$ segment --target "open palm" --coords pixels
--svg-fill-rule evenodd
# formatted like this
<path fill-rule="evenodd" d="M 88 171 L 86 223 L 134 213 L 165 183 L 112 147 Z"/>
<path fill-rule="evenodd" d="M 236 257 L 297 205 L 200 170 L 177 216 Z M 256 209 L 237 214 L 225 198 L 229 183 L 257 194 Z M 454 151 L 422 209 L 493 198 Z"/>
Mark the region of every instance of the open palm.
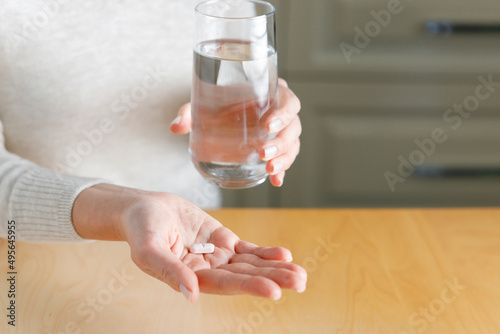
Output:
<path fill-rule="evenodd" d="M 168 284 L 177 291 L 181 291 L 192 302 L 198 299 L 199 292 L 224 295 L 247 294 L 276 299 L 281 298 L 281 288 L 293 289 L 300 292 L 304 290 L 307 277 L 306 271 L 298 265 L 289 263 L 292 259 L 290 251 L 280 247 L 259 247 L 249 242 L 240 240 L 234 233 L 195 205 L 177 196 L 168 194 L 157 194 L 154 199 L 138 203 L 129 210 L 124 217 L 126 238 L 131 248 L 132 260 L 145 272 Z M 215 244 L 215 251 L 211 254 L 195 254 L 189 252 L 189 247 L 194 243 L 208 243 Z"/>

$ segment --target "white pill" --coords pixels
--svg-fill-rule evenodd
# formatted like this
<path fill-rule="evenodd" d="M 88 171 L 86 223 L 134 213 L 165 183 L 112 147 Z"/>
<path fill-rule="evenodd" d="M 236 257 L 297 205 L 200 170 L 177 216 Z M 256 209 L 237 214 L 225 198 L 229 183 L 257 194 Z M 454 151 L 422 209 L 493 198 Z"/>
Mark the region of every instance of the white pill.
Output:
<path fill-rule="evenodd" d="M 210 243 L 194 243 L 190 248 L 190 252 L 196 254 L 202 254 L 213 253 L 215 249 L 215 248 L 214 244 Z"/>

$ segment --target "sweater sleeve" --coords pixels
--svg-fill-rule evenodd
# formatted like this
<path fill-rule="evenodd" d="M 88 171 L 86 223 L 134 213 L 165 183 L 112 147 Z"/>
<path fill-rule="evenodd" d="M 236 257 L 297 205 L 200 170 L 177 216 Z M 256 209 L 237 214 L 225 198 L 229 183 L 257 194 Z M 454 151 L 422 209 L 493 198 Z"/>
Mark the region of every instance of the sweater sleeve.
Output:
<path fill-rule="evenodd" d="M 15 221 L 16 240 L 38 242 L 80 242 L 84 240 L 75 231 L 72 221 L 72 209 L 74 201 L 81 191 L 96 184 L 106 182 L 105 180 L 85 178 L 61 174 L 49 169 L 42 168 L 27 160 L 21 158 L 7 151 L 5 147 L 2 124 L 0 120 L 0 237 L 6 238 L 8 222 Z"/>

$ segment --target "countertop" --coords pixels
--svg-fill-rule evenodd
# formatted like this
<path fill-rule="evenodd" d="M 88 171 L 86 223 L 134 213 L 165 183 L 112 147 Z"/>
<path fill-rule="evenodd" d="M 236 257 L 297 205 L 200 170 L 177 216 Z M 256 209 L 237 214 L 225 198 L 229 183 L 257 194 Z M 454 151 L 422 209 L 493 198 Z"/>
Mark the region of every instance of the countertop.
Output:
<path fill-rule="evenodd" d="M 140 271 L 132 262 L 128 244 L 113 242 L 95 242 L 84 244 L 31 244 L 16 241 L 15 285 L 16 327 L 7 325 L 10 287 L 6 240 L 0 240 L 0 265 L 3 275 L 0 285 L 0 299 L 3 312 L 0 325 L 0 333 L 121 333 L 274 333 L 385 333 L 403 334 L 408 333 L 500 333 L 500 209 L 494 209 L 263 209 L 226 209 L 209 212 L 242 238 L 263 246 L 283 246 L 292 250 L 295 262 L 306 268 L 309 274 L 307 289 L 303 294 L 287 290 L 280 301 L 274 301 L 247 296 L 222 296 L 202 295 L 197 303 L 190 304 L 178 293 Z"/>

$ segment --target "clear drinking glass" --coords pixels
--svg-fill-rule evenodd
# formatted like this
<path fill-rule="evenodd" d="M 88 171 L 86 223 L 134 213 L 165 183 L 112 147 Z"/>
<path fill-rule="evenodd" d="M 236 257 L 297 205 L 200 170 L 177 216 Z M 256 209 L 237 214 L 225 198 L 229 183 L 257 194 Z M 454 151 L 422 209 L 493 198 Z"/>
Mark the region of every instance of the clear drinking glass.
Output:
<path fill-rule="evenodd" d="M 190 152 L 193 162 L 200 173 L 207 179 L 220 187 L 234 189 L 249 188 L 263 183 L 268 176 L 265 163 L 259 157 L 258 148 L 271 137 L 265 129 L 265 121 L 272 111 L 277 108 L 278 79 L 274 7 L 269 3 L 262 1 L 238 0 L 208 0 L 196 6 L 196 23 L 194 41 L 194 69 L 192 95 L 192 129 L 190 137 Z"/>

